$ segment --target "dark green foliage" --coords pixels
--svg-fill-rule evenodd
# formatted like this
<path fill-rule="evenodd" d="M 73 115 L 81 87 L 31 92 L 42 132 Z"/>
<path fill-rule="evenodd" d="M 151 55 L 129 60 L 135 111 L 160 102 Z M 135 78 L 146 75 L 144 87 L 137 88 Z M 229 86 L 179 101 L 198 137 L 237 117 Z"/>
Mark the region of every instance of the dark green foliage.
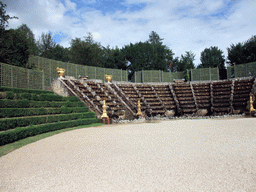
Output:
<path fill-rule="evenodd" d="M 103 51 L 101 45 L 98 43 L 93 41 L 93 39 L 92 34 L 89 33 L 85 40 L 81 40 L 80 38 L 76 38 L 71 40 L 70 55 L 70 61 L 73 63 L 85 65 L 90 66 L 103 67 Z"/>
<path fill-rule="evenodd" d="M 26 24 L 23 24 L 16 29 L 18 30 L 26 36 L 28 44 L 28 47 L 29 55 L 38 55 L 38 47 L 37 47 L 33 32 L 31 30 Z M 29 68 L 34 68 L 34 66 L 26 66 Z"/>
<path fill-rule="evenodd" d="M 53 40 L 51 33 L 50 32 L 48 33 L 42 33 L 41 36 L 37 42 L 37 44 L 39 51 L 39 55 L 43 57 L 51 59 L 53 56 L 52 50 L 53 50 L 56 45 L 56 44 Z"/>
<path fill-rule="evenodd" d="M 14 88 L 4 87 L 0 87 L 0 92 L 13 91 L 11 92 L 18 93 L 30 93 L 39 94 L 37 95 L 42 94 L 55 94 L 51 91 L 46 91 L 38 90 L 26 89 Z"/>
<path fill-rule="evenodd" d="M 10 91 L 5 92 L 6 95 L 4 96 L 8 99 L 13 99 L 14 97 L 14 92 Z"/>
<path fill-rule="evenodd" d="M 179 57 L 177 57 L 171 61 L 170 65 L 169 66 L 169 71 L 174 72 L 184 71 L 192 69 L 196 68 L 195 67 L 194 61 L 195 59 L 195 54 L 191 51 L 186 51 L 184 56 L 182 53 L 180 60 Z"/>
<path fill-rule="evenodd" d="M 152 31 L 149 37 L 149 40 L 145 42 L 141 42 L 133 44 L 127 45 L 122 49 L 122 51 L 125 56 L 125 60 L 130 62 L 131 63 L 128 67 L 128 68 L 131 72 L 129 76 L 131 77 L 135 71 L 142 70 L 160 70 L 167 71 L 167 66 L 169 66 L 170 61 L 174 60 L 173 59 L 173 55 L 174 55 L 170 49 L 166 46 L 162 44 L 162 40 L 156 32 Z"/>
<path fill-rule="evenodd" d="M 246 63 L 255 62 L 256 60 L 256 35 L 254 35 L 248 40 L 244 42 L 240 42 L 235 45 L 233 44 L 230 45 L 230 48 L 227 48 L 228 54 L 228 63 L 232 66 L 235 64 L 242 64 Z"/>
<path fill-rule="evenodd" d="M 62 97 L 58 95 L 46 94 L 42 94 L 39 96 L 39 100 L 42 101 L 62 101 Z"/>
<path fill-rule="evenodd" d="M 0 133 L 0 146 L 22 139 L 27 137 L 36 135 L 48 132 L 62 129 L 70 127 L 74 127 L 82 125 L 86 125 L 99 122 L 99 119 L 93 118 L 89 118 L 87 119 L 80 119 L 73 121 L 69 121 L 53 123 L 35 126 L 33 126 L 33 125 L 26 128 L 18 128 L 4 132 Z"/>
<path fill-rule="evenodd" d="M 221 50 L 214 46 L 215 47 L 206 48 L 202 53 L 201 51 L 201 56 L 200 61 L 201 59 L 201 64 L 197 67 L 200 68 L 209 68 L 209 67 L 213 68 L 218 67 L 219 69 L 220 79 L 226 79 L 226 72 L 225 61 L 225 57 L 222 50 Z"/>
<path fill-rule="evenodd" d="M 26 36 L 18 30 L 15 30 L 12 29 L 4 31 L 0 37 L 0 62 L 21 67 L 26 67 L 27 62 L 29 57 L 28 44 Z"/>
<path fill-rule="evenodd" d="M 29 125 L 36 125 L 55 122 L 61 121 L 65 121 L 78 119 L 95 118 L 95 113 L 91 112 L 84 112 L 86 113 L 82 113 L 64 114 L 48 116 L 44 116 L 28 117 L 20 117 L 4 119 L 0 119 L 0 131 L 4 131 L 9 129 L 13 129 L 17 127 L 25 127 Z"/>
<path fill-rule="evenodd" d="M 12 17 L 6 14 L 6 12 L 5 8 L 7 5 L 2 3 L 2 1 L 0 1 L 0 35 L 8 26 L 9 20 L 12 19 L 17 19 L 19 18 L 15 16 L 13 17 Z"/>
<path fill-rule="evenodd" d="M 21 99 L 24 99 L 31 100 L 31 98 L 32 98 L 30 93 L 23 93 L 20 95 Z"/>

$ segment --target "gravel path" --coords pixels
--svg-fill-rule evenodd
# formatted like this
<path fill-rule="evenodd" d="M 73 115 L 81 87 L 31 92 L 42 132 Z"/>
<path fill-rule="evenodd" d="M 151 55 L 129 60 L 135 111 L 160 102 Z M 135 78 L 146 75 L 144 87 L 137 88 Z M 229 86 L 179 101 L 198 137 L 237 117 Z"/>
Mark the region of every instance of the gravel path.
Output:
<path fill-rule="evenodd" d="M 76 130 L 63 133 L 30 144 L 12 152 L 0 158 L 0 191 L 35 191 L 40 192 L 57 191 L 144 191 L 152 191 L 156 192 L 167 191 L 256 191 L 256 118 L 241 118 L 214 120 L 210 119 L 196 120 L 176 120 L 153 123 L 115 125 L 107 125 L 100 127 L 95 127 Z"/>

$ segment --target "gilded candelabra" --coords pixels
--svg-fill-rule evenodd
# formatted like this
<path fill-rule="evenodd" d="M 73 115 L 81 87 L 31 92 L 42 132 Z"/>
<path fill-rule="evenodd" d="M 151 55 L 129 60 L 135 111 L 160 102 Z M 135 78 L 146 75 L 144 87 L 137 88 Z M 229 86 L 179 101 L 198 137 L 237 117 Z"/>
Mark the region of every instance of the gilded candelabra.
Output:
<path fill-rule="evenodd" d="M 138 100 L 138 111 L 136 115 L 138 116 L 142 116 L 141 107 L 140 100 Z"/>
<path fill-rule="evenodd" d="M 106 100 L 103 100 L 103 104 L 102 109 L 103 107 L 103 113 L 101 117 L 101 119 L 104 118 L 109 118 L 107 114 L 106 108 L 107 108 L 105 101 Z"/>

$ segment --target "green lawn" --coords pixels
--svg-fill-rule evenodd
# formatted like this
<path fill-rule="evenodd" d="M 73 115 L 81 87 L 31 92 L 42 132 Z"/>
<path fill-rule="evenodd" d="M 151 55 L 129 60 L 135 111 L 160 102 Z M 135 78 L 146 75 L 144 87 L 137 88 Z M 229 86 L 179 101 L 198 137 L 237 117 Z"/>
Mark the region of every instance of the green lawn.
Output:
<path fill-rule="evenodd" d="M 104 125 L 105 124 L 99 123 L 95 123 L 88 125 L 84 125 L 76 127 L 63 129 L 51 132 L 49 132 L 42 134 L 30 137 L 28 137 L 24 139 L 17 141 L 13 143 L 7 144 L 3 146 L 0 147 L 0 157 L 7 154 L 16 149 L 21 148 L 21 147 L 26 145 L 30 143 L 32 143 L 45 138 L 48 137 L 53 136 L 53 135 L 68 131 L 78 129 L 84 128 L 93 127 Z"/>

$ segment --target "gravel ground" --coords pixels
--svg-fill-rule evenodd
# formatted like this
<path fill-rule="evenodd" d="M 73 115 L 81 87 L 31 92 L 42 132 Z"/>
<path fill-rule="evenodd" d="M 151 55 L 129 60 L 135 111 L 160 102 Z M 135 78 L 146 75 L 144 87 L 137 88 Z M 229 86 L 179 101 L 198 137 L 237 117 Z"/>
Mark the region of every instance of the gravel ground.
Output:
<path fill-rule="evenodd" d="M 156 192 L 167 191 L 256 191 L 256 118 L 240 118 L 238 119 L 206 119 L 176 120 L 148 123 L 106 125 L 101 127 L 95 127 L 75 130 L 55 135 L 25 146 L 0 158 L 0 191 L 38 191 L 111 191 L 152 191 Z"/>

